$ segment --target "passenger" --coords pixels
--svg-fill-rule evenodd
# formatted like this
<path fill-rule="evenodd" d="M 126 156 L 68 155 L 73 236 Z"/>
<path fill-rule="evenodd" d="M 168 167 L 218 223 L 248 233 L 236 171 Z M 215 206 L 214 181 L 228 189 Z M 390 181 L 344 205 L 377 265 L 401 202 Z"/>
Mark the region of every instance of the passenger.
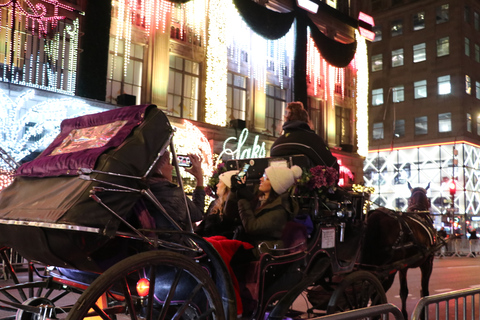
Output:
<path fill-rule="evenodd" d="M 308 114 L 301 102 L 291 102 L 287 104 L 286 110 L 285 121 L 283 125 L 283 135 L 277 138 L 273 144 L 270 151 L 270 156 L 281 156 L 301 154 L 305 154 L 312 161 L 314 166 L 319 165 L 333 167 L 339 172 L 339 166 L 336 157 L 333 156 L 323 139 L 314 132 L 311 127 L 311 122 Z"/>
<path fill-rule="evenodd" d="M 185 202 L 184 191 L 177 185 L 171 182 L 173 167 L 170 162 L 170 152 L 166 151 L 158 161 L 148 182 L 150 189 L 169 215 L 185 230 L 185 227 L 188 226 L 188 217 Z M 193 193 L 192 200 L 187 197 L 188 206 L 192 222 L 202 221 L 205 201 L 205 193 L 203 183 L 203 171 L 201 167 L 201 161 L 198 155 L 189 154 L 192 164 L 192 168 L 185 168 L 185 171 L 193 175 L 197 183 Z M 156 228 L 168 227 L 171 225 L 162 214 L 152 214 L 154 217 Z M 158 212 L 158 210 L 150 201 L 146 201 L 146 205 L 149 212 Z"/>
<path fill-rule="evenodd" d="M 260 179 L 260 183 L 257 196 L 255 197 L 249 192 L 243 183 L 238 183 L 235 176 L 232 177 L 232 185 L 237 192 L 238 204 L 238 209 L 244 230 L 244 237 L 242 240 L 247 241 L 255 245 L 265 242 L 269 248 L 282 247 L 281 241 L 282 233 L 287 221 L 292 220 L 299 211 L 298 205 L 290 196 L 288 190 L 302 174 L 302 169 L 296 165 L 291 168 L 283 167 L 271 167 L 265 169 L 264 175 Z"/>
<path fill-rule="evenodd" d="M 234 239 L 237 228 L 241 223 L 238 213 L 238 209 L 236 196 L 235 192 L 231 192 L 231 177 L 237 174 L 238 170 L 230 170 L 219 175 L 219 181 L 216 186 L 216 191 L 217 199 L 211 203 L 203 220 L 197 228 L 195 232 L 204 237 L 216 236 L 219 235 L 224 236 L 229 239 Z"/>

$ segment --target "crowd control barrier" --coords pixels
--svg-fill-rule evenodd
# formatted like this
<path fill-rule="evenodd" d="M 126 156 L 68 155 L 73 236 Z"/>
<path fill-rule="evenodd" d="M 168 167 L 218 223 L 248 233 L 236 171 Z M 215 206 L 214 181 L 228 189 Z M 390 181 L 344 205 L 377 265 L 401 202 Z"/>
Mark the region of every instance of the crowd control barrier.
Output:
<path fill-rule="evenodd" d="M 393 319 L 389 315 L 393 316 L 395 320 L 405 320 L 399 308 L 391 303 L 363 308 L 344 312 L 311 319 L 312 320 L 347 320 L 370 319 L 381 316 L 381 320 Z"/>
<path fill-rule="evenodd" d="M 439 294 L 421 298 L 417 304 L 412 314 L 411 320 L 430 319 L 434 320 L 446 319 L 444 320 L 453 319 L 457 320 L 461 319 L 465 320 L 470 319 L 479 319 L 480 315 L 480 308 L 479 304 L 480 294 L 480 288 L 472 288 L 470 289 L 465 289 L 449 292 Z"/>
<path fill-rule="evenodd" d="M 452 239 L 447 241 L 446 245 L 440 248 L 437 254 L 441 257 L 449 256 L 460 257 L 466 256 L 469 257 L 475 257 L 479 256 L 480 252 L 480 239 L 475 239 L 471 240 L 467 239 Z"/>

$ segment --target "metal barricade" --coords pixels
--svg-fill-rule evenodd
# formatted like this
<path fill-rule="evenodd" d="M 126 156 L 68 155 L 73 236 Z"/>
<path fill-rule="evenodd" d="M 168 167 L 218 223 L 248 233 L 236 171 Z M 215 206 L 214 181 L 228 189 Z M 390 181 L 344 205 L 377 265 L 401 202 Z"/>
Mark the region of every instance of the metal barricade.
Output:
<path fill-rule="evenodd" d="M 456 320 L 461 319 L 465 320 L 470 319 L 479 319 L 480 313 L 480 307 L 478 301 L 480 293 L 480 288 L 473 288 L 469 289 L 465 289 L 424 297 L 417 303 L 412 315 L 411 320 L 415 320 L 424 319 L 433 319 L 437 320 L 442 319 L 454 319 Z"/>
<path fill-rule="evenodd" d="M 472 257 L 476 257 L 480 251 L 480 246 L 479 239 L 471 239 L 473 240 L 465 239 L 453 239 L 455 240 L 451 241 L 453 248 L 453 256 L 461 257 L 462 256 Z"/>
<path fill-rule="evenodd" d="M 389 304 L 385 304 L 374 306 L 353 310 L 330 315 L 320 317 L 311 319 L 312 320 L 350 320 L 365 319 L 369 318 L 370 319 L 381 316 L 383 320 L 389 319 L 389 314 L 393 315 L 395 320 L 405 320 L 399 308 L 393 304 L 387 303 Z"/>

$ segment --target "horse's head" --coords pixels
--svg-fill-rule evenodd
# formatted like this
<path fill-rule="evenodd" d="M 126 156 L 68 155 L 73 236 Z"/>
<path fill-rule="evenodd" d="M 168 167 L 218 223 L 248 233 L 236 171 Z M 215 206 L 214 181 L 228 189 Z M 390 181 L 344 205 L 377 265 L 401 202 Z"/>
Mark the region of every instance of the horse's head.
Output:
<path fill-rule="evenodd" d="M 408 211 L 428 211 L 430 207 L 430 201 L 426 194 L 430 186 L 430 182 L 426 188 L 418 187 L 412 188 L 409 182 L 408 181 L 408 186 L 411 192 L 411 195 L 408 202 Z"/>

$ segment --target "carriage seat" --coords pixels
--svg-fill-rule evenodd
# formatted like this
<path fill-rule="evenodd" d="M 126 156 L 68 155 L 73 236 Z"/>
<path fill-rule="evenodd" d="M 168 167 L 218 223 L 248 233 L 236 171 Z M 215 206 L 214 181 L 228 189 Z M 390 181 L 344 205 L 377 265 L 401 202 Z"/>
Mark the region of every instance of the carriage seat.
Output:
<path fill-rule="evenodd" d="M 258 245 L 258 249 L 260 254 L 265 253 L 269 253 L 275 256 L 278 256 L 301 251 L 305 250 L 307 246 L 308 237 L 307 228 L 304 224 L 294 221 L 288 221 L 285 226 L 282 232 L 282 237 L 278 242 L 278 246 L 272 247 L 269 242 L 262 242 Z"/>

